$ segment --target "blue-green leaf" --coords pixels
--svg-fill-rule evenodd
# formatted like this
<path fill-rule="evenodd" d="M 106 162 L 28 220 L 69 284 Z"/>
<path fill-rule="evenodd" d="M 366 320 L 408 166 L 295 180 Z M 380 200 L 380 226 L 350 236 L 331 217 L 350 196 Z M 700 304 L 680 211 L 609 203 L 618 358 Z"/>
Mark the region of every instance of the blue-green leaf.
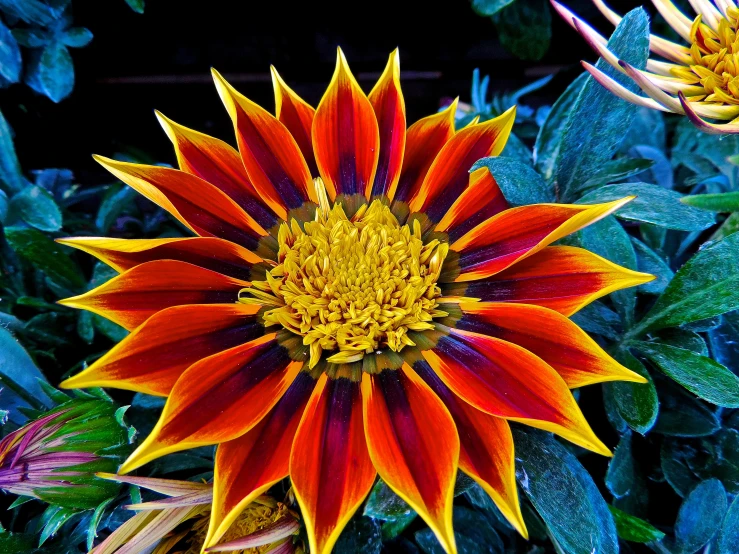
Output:
<path fill-rule="evenodd" d="M 734 554 L 739 551 L 739 497 L 736 497 L 729 508 L 725 516 L 721 530 L 718 537 L 717 554 Z"/>
<path fill-rule="evenodd" d="M 74 27 L 67 30 L 62 37 L 62 41 L 66 46 L 74 48 L 80 48 L 88 45 L 93 40 L 93 35 L 91 31 L 83 27 Z"/>
<path fill-rule="evenodd" d="M 630 428 L 644 436 L 654 425 L 659 413 L 660 405 L 655 385 L 649 373 L 642 363 L 627 350 L 617 350 L 614 356 L 617 361 L 649 380 L 646 384 L 626 382 L 616 382 L 604 384 L 604 393 L 610 396 L 619 415 Z"/>
<path fill-rule="evenodd" d="M 519 206 L 540 203 L 555 202 L 554 191 L 535 170 L 528 165 L 510 158 L 488 157 L 480 160 L 475 163 L 470 171 L 484 167 L 488 168 L 498 184 L 506 199 L 511 206 Z"/>
<path fill-rule="evenodd" d="M 519 58 L 527 60 L 540 60 L 548 50 L 551 38 L 551 13 L 549 5 L 545 0 L 517 0 L 496 13 L 492 18 L 498 32 L 501 43 L 511 52 Z"/>
<path fill-rule="evenodd" d="M 0 19 L 0 77 L 11 83 L 19 82 L 22 64 L 20 49 L 15 38 L 8 27 Z"/>
<path fill-rule="evenodd" d="M 35 185 L 30 185 L 12 198 L 9 205 L 10 218 L 14 220 L 20 219 L 29 225 L 42 231 L 51 232 L 59 230 L 62 226 L 62 214 L 52 195 L 44 189 Z"/>
<path fill-rule="evenodd" d="M 727 508 L 726 494 L 723 485 L 716 479 L 710 479 L 699 484 L 684 501 L 680 508 L 675 525 L 675 543 L 680 554 L 693 554 L 711 540 L 719 529 L 724 518 Z"/>
<path fill-rule="evenodd" d="M 47 46 L 39 53 L 35 53 L 29 62 L 26 73 L 25 81 L 32 89 L 58 103 L 69 95 L 74 87 L 74 69 L 72 60 L 66 46 L 62 42 L 54 41 Z"/>
<path fill-rule="evenodd" d="M 24 187 L 25 181 L 23 177 L 13 142 L 13 132 L 0 111 L 0 184 L 4 184 L 10 192 L 15 192 L 19 191 Z"/>
<path fill-rule="evenodd" d="M 4 409 L 9 411 L 9 419 L 18 425 L 24 423 L 27 419 L 17 409 L 21 407 L 28 407 L 41 408 L 50 405 L 49 399 L 38 382 L 47 380 L 24 349 L 7 329 L 0 325 L 0 388 L 4 389 L 0 393 L 0 404 Z"/>

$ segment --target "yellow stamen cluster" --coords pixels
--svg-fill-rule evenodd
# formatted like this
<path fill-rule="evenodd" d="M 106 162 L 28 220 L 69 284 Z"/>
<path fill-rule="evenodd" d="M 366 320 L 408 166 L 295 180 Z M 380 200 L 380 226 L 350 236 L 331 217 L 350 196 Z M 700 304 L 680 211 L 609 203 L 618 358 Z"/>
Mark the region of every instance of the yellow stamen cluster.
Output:
<path fill-rule="evenodd" d="M 730 7 L 727 11 L 728 19 L 719 20 L 717 32 L 701 22 L 701 16 L 696 17 L 691 28 L 690 35 L 692 43 L 690 51 L 694 64 L 687 67 L 673 69 L 673 74 L 688 83 L 703 86 L 706 94 L 702 96 L 692 96 L 688 100 L 711 102 L 719 104 L 739 105 L 739 37 L 736 32 L 739 25 L 739 10 Z"/>
<path fill-rule="evenodd" d="M 220 542 L 230 542 L 236 540 L 260 530 L 285 517 L 289 517 L 287 506 L 273 501 L 274 506 L 254 502 L 248 506 L 231 526 Z M 203 515 L 194 521 L 189 531 L 187 538 L 188 549 L 182 554 L 201 554 L 207 534 L 210 517 L 210 510 L 206 510 Z M 261 546 L 240 550 L 235 554 L 263 554 L 274 548 L 274 543 Z"/>
<path fill-rule="evenodd" d="M 362 206 L 350 220 L 339 202 L 331 208 L 324 196 L 314 221 L 305 223 L 303 227 L 294 219 L 288 224 L 283 222 L 278 235 L 278 265 L 267 273 L 266 281 L 253 282 L 251 287 L 243 290 L 242 302 L 277 306 L 264 313 L 265 326 L 279 325 L 303 338 L 303 344 L 310 346 L 309 368 L 315 367 L 324 351 L 334 352 L 326 360 L 337 364 L 359 361 L 367 354 L 387 347 L 396 352 L 413 343 L 407 332 L 433 329 L 432 318 L 447 316 L 445 312 L 436 309 L 441 292 L 436 283 L 449 246 L 435 239 L 423 244 L 420 222 L 401 226 L 388 207 L 378 200 Z"/>

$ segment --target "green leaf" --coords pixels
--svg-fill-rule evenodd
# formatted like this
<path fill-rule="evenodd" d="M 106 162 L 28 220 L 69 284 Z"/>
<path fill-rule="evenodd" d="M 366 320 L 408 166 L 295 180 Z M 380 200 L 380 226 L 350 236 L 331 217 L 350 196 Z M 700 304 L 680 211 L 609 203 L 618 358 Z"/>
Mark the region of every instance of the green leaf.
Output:
<path fill-rule="evenodd" d="M 613 506 L 609 505 L 609 509 L 613 515 L 618 535 L 621 539 L 632 542 L 643 543 L 657 542 L 663 539 L 666 535 L 644 520 L 626 513 Z"/>
<path fill-rule="evenodd" d="M 69 95 L 74 87 L 74 69 L 72 60 L 66 46 L 62 42 L 56 41 L 43 48 L 40 54 L 35 54 L 30 60 L 26 71 L 25 82 L 35 91 L 48 97 L 54 102 L 58 103 Z"/>
<path fill-rule="evenodd" d="M 648 358 L 663 372 L 678 383 L 697 396 L 713 404 L 725 407 L 739 408 L 739 378 L 722 365 L 708 357 L 700 355 L 688 350 L 664 344 L 641 342 L 632 343 L 637 350 Z"/>
<path fill-rule="evenodd" d="M 44 189 L 35 185 L 30 185 L 12 198 L 9 205 L 10 218 L 20 219 L 29 225 L 42 231 L 51 232 L 59 230 L 62 226 L 62 214 L 52 195 Z"/>
<path fill-rule="evenodd" d="M 520 486 L 548 527 L 550 536 L 561 552 L 572 554 L 616 554 L 619 550 L 614 522 L 606 504 L 591 477 L 575 457 L 551 436 L 541 432 L 516 427 L 513 432 L 516 446 L 517 478 Z"/>
<path fill-rule="evenodd" d="M 726 192 L 728 193 L 708 194 L 703 194 L 683 197 L 681 200 L 684 204 L 705 210 L 716 212 L 734 212 L 739 211 L 739 192 Z"/>
<path fill-rule="evenodd" d="M 91 31 L 83 27 L 74 27 L 66 31 L 62 37 L 62 41 L 66 46 L 74 48 L 80 48 L 88 45 L 94 37 Z"/>
<path fill-rule="evenodd" d="M 699 484 L 684 501 L 680 508 L 675 525 L 675 543 L 679 554 L 693 554 L 710 541 L 719 529 L 727 509 L 727 502 L 725 490 L 720 481 L 716 479 L 710 479 Z"/>
<path fill-rule="evenodd" d="M 57 506 L 49 506 L 41 518 L 44 523 L 44 526 L 40 534 L 39 541 L 39 546 L 43 545 L 46 541 L 58 531 L 63 525 L 73 517 L 77 515 L 77 511 Z"/>
<path fill-rule="evenodd" d="M 0 77 L 10 83 L 16 83 L 19 81 L 22 67 L 21 52 L 16 40 L 7 26 L 0 19 Z"/>
<path fill-rule="evenodd" d="M 80 270 L 66 254 L 63 247 L 50 239 L 40 231 L 31 228 L 9 227 L 5 229 L 7 241 L 17 253 L 46 275 L 52 281 L 61 286 L 74 291 L 79 291 L 84 287 L 85 282 Z"/>
<path fill-rule="evenodd" d="M 637 258 L 637 267 L 638 271 L 655 275 L 657 279 L 639 286 L 640 291 L 651 294 L 661 294 L 674 276 L 673 272 L 667 263 L 655 252 L 645 244 L 632 236 L 631 238 Z"/>
<path fill-rule="evenodd" d="M 540 60 L 548 50 L 551 38 L 551 13 L 547 0 L 517 0 L 497 12 L 492 18 L 499 35 L 500 40 L 504 47 L 519 58 L 526 60 Z"/>
<path fill-rule="evenodd" d="M 364 509 L 364 515 L 374 518 L 388 521 L 403 518 L 413 511 L 411 507 L 391 490 L 382 480 L 378 480 L 370 494 Z"/>
<path fill-rule="evenodd" d="M 471 4 L 474 11 L 480 16 L 489 17 L 493 15 L 516 0 L 471 0 Z"/>
<path fill-rule="evenodd" d="M 629 338 L 637 337 L 648 331 L 680 325 L 709 318 L 739 308 L 739 234 L 733 234 L 698 251 L 677 273 L 652 308 L 637 326 L 628 333 Z"/>
<path fill-rule="evenodd" d="M 15 149 L 13 141 L 13 132 L 0 111 L 0 182 L 6 186 L 8 191 L 13 192 L 19 191 L 24 187 L 25 183 Z"/>
<path fill-rule="evenodd" d="M 581 91 L 589 76 L 589 73 L 583 73 L 576 78 L 556 101 L 539 130 L 534 147 L 534 153 L 535 167 L 544 178 L 548 181 L 553 177 L 555 169 L 555 162 L 557 161 L 562 141 L 563 133 L 571 114 L 572 107 L 578 99 Z"/>
<path fill-rule="evenodd" d="M 725 516 L 721 530 L 718 537 L 717 554 L 734 554 L 739 551 L 739 497 L 735 497 Z"/>
<path fill-rule="evenodd" d="M 553 190 L 533 168 L 521 162 L 509 158 L 489 157 L 480 160 L 475 163 L 470 171 L 484 167 L 488 168 L 498 184 L 506 199 L 511 206 L 519 206 L 540 203 L 556 202 Z"/>
<path fill-rule="evenodd" d="M 654 383 L 649 373 L 642 363 L 627 350 L 617 350 L 614 355 L 615 359 L 631 370 L 648 379 L 647 384 L 623 382 L 604 383 L 604 394 L 608 394 L 612 399 L 619 415 L 631 429 L 643 435 L 647 433 L 654 425 L 659 413 L 659 401 Z"/>
<path fill-rule="evenodd" d="M 597 83 L 592 77 L 589 77 L 571 111 L 571 115 L 565 128 L 554 172 L 562 200 L 568 202 L 576 198 L 573 191 L 577 184 L 585 182 L 613 157 L 625 137 L 638 110 L 635 106 L 617 97 Z M 608 48 L 617 57 L 640 69 L 644 69 L 648 55 L 649 43 L 649 23 L 645 10 L 638 8 L 628 13 L 621 21 L 608 42 Z M 595 66 L 634 92 L 638 90 L 635 84 L 603 60 L 599 60 Z"/>
<path fill-rule="evenodd" d="M 629 177 L 642 173 L 654 165 L 654 160 L 639 158 L 621 158 L 606 162 L 594 176 L 590 177 L 587 181 L 577 188 L 578 192 L 585 192 L 593 188 L 616 182 Z"/>
<path fill-rule="evenodd" d="M 26 351 L 16 340 L 6 328 L 0 326 L 0 386 L 3 390 L 0 394 L 0 405 L 10 412 L 9 417 L 11 421 L 17 424 L 25 423 L 26 417 L 19 412 L 17 408 L 26 407 L 42 408 L 51 404 L 39 383 L 45 381 L 45 377 L 37 367 Z"/>
<path fill-rule="evenodd" d="M 614 215 L 621 219 L 649 223 L 670 229 L 689 231 L 699 231 L 709 227 L 715 223 L 715 218 L 709 213 L 687 206 L 679 201 L 683 196 L 674 191 L 668 190 L 650 183 L 621 183 L 601 187 L 579 198 L 578 203 L 600 203 L 620 199 L 628 196 L 635 195 L 635 199 L 624 206 Z"/>
<path fill-rule="evenodd" d="M 111 498 L 100 503 L 94 511 L 90 519 L 87 529 L 87 547 L 88 551 L 92 550 L 95 538 L 97 537 L 97 529 L 105 510 L 111 503 L 115 499 Z"/>
<path fill-rule="evenodd" d="M 125 0 L 126 4 L 135 12 L 140 14 L 144 14 L 145 4 L 145 0 Z"/>

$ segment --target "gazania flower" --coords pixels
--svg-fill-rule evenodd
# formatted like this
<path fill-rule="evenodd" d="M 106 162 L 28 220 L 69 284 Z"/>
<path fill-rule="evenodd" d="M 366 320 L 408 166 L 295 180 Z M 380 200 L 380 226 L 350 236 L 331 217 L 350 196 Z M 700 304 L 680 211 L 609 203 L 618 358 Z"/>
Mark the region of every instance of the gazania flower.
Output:
<path fill-rule="evenodd" d="M 119 527 L 89 553 L 91 554 L 201 554 L 205 540 L 213 494 L 213 488 L 211 484 L 155 478 L 137 477 L 124 477 L 108 474 L 98 474 L 103 479 L 127 483 L 148 489 L 167 496 L 165 500 L 153 501 L 127 506 L 138 512 Z M 300 529 L 299 524 L 284 505 L 267 496 L 260 496 L 244 509 L 224 538 L 227 542 L 207 550 L 215 552 L 227 551 L 245 554 L 292 554 L 296 551 L 291 537 Z"/>
<path fill-rule="evenodd" d="M 301 510 L 313 554 L 327 554 L 379 476 L 426 520 L 448 552 L 455 552 L 452 524 L 452 495 L 458 466 L 486 489 L 514 527 L 525 535 L 514 479 L 513 443 L 507 419 L 548 430 L 597 453 L 610 453 L 588 425 L 568 389 L 604 380 L 643 380 L 614 361 L 567 317 L 594 299 L 653 278 L 617 266 L 583 249 L 550 245 L 558 239 L 604 217 L 630 199 L 595 205 L 534 205 L 510 209 L 487 168 L 468 173 L 475 160 L 501 153 L 514 121 L 514 109 L 493 120 L 454 131 L 455 105 L 406 127 L 397 51 L 369 95 L 362 92 L 340 50 L 332 81 L 316 110 L 297 96 L 273 70 L 276 116 L 245 98 L 214 72 L 217 88 L 234 123 L 239 150 L 159 116 L 176 149 L 180 170 L 98 159 L 112 173 L 172 213 L 197 236 L 191 238 L 143 240 L 80 238 L 61 241 L 93 254 L 122 273 L 95 290 L 62 303 L 100 313 L 133 332 L 88 369 L 64 383 L 66 387 L 111 386 L 169 397 L 156 428 L 121 468 L 123 474 L 167 453 L 216 443 L 214 495 L 207 547 L 217 543 L 246 504 L 288 475 Z"/>
<path fill-rule="evenodd" d="M 0 441 L 0 489 L 15 495 L 40 499 L 51 504 L 79 510 L 94 508 L 103 501 L 116 495 L 119 485 L 96 478 L 94 472 L 114 470 L 123 458 L 121 450 L 127 450 L 127 431 L 116 421 L 114 407 L 110 402 L 94 400 L 71 400 L 11 433 Z"/>
<path fill-rule="evenodd" d="M 621 60 L 607 49 L 607 40 L 565 7 L 551 0 L 554 7 L 586 40 L 595 51 L 616 69 L 630 77 L 644 93 L 646 97 L 633 93 L 616 81 L 590 64 L 583 62 L 585 69 L 603 86 L 621 98 L 640 106 L 686 115 L 701 130 L 711 134 L 739 133 L 739 10 L 733 0 L 715 0 L 715 5 L 709 0 L 698 0 L 689 2 L 697 14 L 691 19 L 680 11 L 670 0 L 652 0 L 659 13 L 687 44 L 679 44 L 655 35 L 650 35 L 650 50 L 665 60 L 649 59 L 646 70 L 640 70 Z M 594 4 L 612 24 L 617 25 L 622 18 L 601 0 L 593 0 Z M 720 124 L 711 123 L 705 118 L 729 122 Z"/>

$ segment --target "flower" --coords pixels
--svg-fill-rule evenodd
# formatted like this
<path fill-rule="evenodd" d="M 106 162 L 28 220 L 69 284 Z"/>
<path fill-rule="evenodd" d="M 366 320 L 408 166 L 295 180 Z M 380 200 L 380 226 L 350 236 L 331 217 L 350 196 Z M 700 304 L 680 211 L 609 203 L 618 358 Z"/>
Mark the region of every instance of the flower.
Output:
<path fill-rule="evenodd" d="M 111 471 L 117 468 L 128 445 L 127 431 L 121 424 L 114 407 L 110 402 L 95 400 L 69 400 L 55 409 L 9 434 L 0 443 L 0 489 L 16 495 L 40 499 L 50 504 L 75 509 L 88 509 L 97 507 L 101 502 L 116 495 L 118 488 L 116 484 L 100 480 L 93 475 L 98 471 Z"/>
<path fill-rule="evenodd" d="M 377 474 L 424 518 L 448 552 L 456 551 L 451 520 L 453 487 L 458 466 L 484 487 L 514 527 L 526 536 L 515 485 L 513 443 L 507 419 L 552 431 L 580 446 L 606 455 L 610 452 L 592 431 L 568 389 L 605 380 L 644 380 L 616 362 L 567 317 L 597 297 L 653 279 L 611 263 L 583 249 L 551 243 L 614 212 L 630 198 L 597 205 L 543 204 L 510 208 L 486 166 L 468 172 L 476 160 L 501 153 L 514 121 L 514 108 L 491 120 L 454 131 L 455 104 L 406 128 L 397 50 L 369 96 L 360 89 L 339 49 L 336 73 L 316 110 L 294 93 L 273 70 L 276 117 L 243 96 L 214 71 L 217 88 L 234 123 L 239 150 L 159 116 L 176 149 L 180 170 L 97 159 L 115 175 L 169 211 L 198 237 L 143 240 L 79 238 L 60 241 L 91 253 L 122 273 L 103 286 L 62 303 L 100 313 L 133 332 L 92 366 L 62 384 L 66 387 L 110 386 L 168 397 L 155 429 L 119 470 L 125 474 L 164 454 L 216 443 L 214 495 L 207 546 L 216 545 L 244 507 L 274 484 L 290 476 L 313 554 L 329 553 L 345 525 L 369 493 Z"/>
<path fill-rule="evenodd" d="M 686 115 L 699 129 L 712 134 L 739 133 L 739 41 L 736 36 L 739 25 L 739 9 L 732 0 L 716 0 L 716 7 L 708 0 L 690 1 L 697 14 L 692 21 L 669 0 L 651 0 L 665 20 L 689 46 L 679 44 L 655 35 L 650 35 L 650 50 L 667 61 L 648 59 L 646 71 L 635 68 L 608 50 L 607 40 L 569 10 L 555 1 L 551 0 L 554 7 L 566 21 L 578 31 L 598 54 L 617 70 L 629 76 L 647 96 L 646 98 L 630 91 L 591 64 L 582 62 L 586 70 L 603 86 L 618 96 L 639 106 Z M 593 0 L 594 4 L 612 24 L 617 25 L 622 18 L 601 0 Z M 710 123 L 705 118 L 730 122 L 721 124 Z"/>
<path fill-rule="evenodd" d="M 112 554 L 116 552 L 131 554 L 150 552 L 154 554 L 199 554 L 203 551 L 213 494 L 212 484 L 156 478 L 136 477 L 124 477 L 103 473 L 98 476 L 111 481 L 118 481 L 145 488 L 166 495 L 167 499 L 126 506 L 137 513 L 119 527 L 89 553 L 92 554 Z M 293 554 L 296 550 L 290 537 L 298 531 L 300 526 L 284 505 L 267 496 L 259 496 L 245 508 L 225 536 L 226 542 L 206 551 L 211 552 L 231 551 L 246 554 Z"/>

